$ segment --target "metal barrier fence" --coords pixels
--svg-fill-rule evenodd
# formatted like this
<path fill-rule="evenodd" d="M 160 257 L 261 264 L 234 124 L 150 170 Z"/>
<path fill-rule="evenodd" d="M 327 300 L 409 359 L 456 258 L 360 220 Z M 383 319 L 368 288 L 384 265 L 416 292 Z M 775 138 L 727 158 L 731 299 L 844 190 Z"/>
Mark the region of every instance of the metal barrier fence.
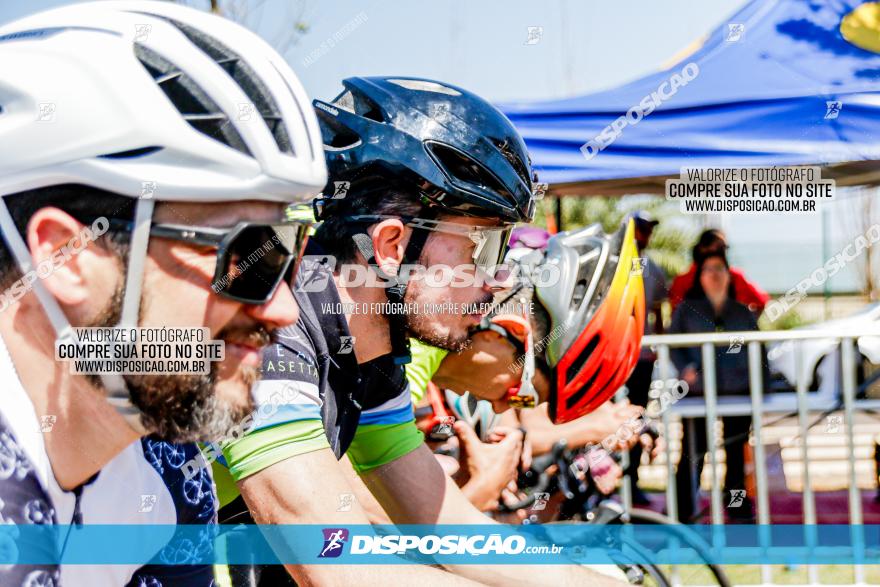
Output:
<path fill-rule="evenodd" d="M 700 346 L 703 366 L 704 389 L 703 398 L 683 398 L 663 411 L 661 415 L 664 430 L 670 430 L 671 417 L 674 413 L 684 418 L 705 417 L 711 484 L 711 524 L 724 524 L 722 493 L 718 472 L 716 432 L 716 421 L 719 416 L 751 415 L 754 444 L 754 459 L 757 500 L 757 524 L 770 525 L 770 512 L 766 455 L 764 450 L 762 422 L 766 413 L 797 413 L 803 471 L 803 511 L 807 545 L 815 544 L 815 536 L 810 536 L 810 525 L 814 528 L 817 521 L 815 498 L 809 472 L 810 448 L 807 439 L 810 425 L 808 420 L 810 411 L 829 411 L 842 406 L 848 454 L 848 496 L 849 520 L 853 528 L 853 543 L 858 553 L 858 545 L 863 545 L 861 496 L 857 485 L 854 431 L 856 410 L 875 410 L 880 408 L 880 400 L 856 399 L 856 341 L 862 336 L 880 336 L 880 325 L 867 325 L 860 329 L 830 330 L 809 329 L 785 331 L 720 332 L 644 336 L 642 346 L 655 348 L 659 365 L 659 376 L 664 381 L 676 376 L 676 370 L 670 359 L 670 348 Z M 804 376 L 802 348 L 804 341 L 822 339 L 839 341 L 842 381 L 840 397 L 824 397 L 808 392 L 809 380 Z M 733 340 L 747 348 L 750 397 L 718 397 L 716 375 L 715 346 L 729 345 Z M 795 393 L 764 394 L 762 343 L 791 341 L 793 345 L 796 378 Z M 675 469 L 672 458 L 671 443 L 667 442 L 665 451 L 668 480 L 666 490 L 667 514 L 678 521 Z M 809 584 L 819 584 L 818 565 L 808 565 Z M 854 564 L 855 585 L 865 584 L 864 567 Z M 772 584 L 771 568 L 764 563 L 761 567 L 762 584 Z M 624 508 L 631 508 L 631 494 L 627 477 L 623 491 Z"/>

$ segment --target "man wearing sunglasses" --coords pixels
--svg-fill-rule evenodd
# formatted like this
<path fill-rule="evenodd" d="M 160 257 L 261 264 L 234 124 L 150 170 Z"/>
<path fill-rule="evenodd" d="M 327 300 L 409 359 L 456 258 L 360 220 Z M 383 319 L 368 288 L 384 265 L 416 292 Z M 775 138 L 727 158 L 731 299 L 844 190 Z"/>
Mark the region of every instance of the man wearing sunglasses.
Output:
<path fill-rule="evenodd" d="M 531 220 L 534 211 L 533 178 L 525 145 L 510 122 L 488 102 L 460 88 L 422 79 L 376 77 L 344 79 L 345 90 L 331 103 L 315 101 L 331 180 L 316 203 L 316 217 L 323 222 L 312 239 L 294 289 L 302 311 L 296 327 L 279 330 L 276 343 L 264 353 L 263 375 L 253 395 L 266 401 L 283 386 L 296 385 L 300 395 L 242 438 L 222 445 L 224 467 L 214 467 L 222 504 L 221 520 L 242 521 L 249 515 L 259 524 L 317 524 L 335 527 L 368 523 L 362 506 L 351 501 L 353 491 L 338 460 L 345 454 L 394 523 L 427 524 L 490 524 L 444 473 L 417 430 L 403 367 L 409 358 L 408 337 L 414 337 L 451 350 L 461 350 L 492 299 L 494 267 L 503 257 L 512 224 Z M 601 586 L 603 579 L 576 566 L 461 566 L 450 568 L 459 578 L 430 567 L 313 565 L 286 565 L 298 584 L 437 584 L 455 585 L 470 579 L 489 584 L 580 584 L 591 579 Z M 281 585 L 288 582 L 279 566 L 231 570 L 231 581 L 242 584 Z M 430 273 L 437 268 L 454 277 L 449 283 Z M 361 280 L 365 270 L 377 279 Z"/>
<path fill-rule="evenodd" d="M 146 566 L 112 558 L 125 546 L 162 563 L 155 536 L 180 524 L 209 525 L 216 520 L 215 498 L 208 469 L 183 470 L 199 453 L 194 441 L 217 438 L 253 410 L 250 388 L 260 368 L 260 352 L 273 330 L 295 323 L 299 311 L 288 287 L 278 288 L 301 250 L 307 225 L 285 222 L 285 207 L 310 200 L 327 181 L 318 126 L 299 81 L 280 56 L 254 34 L 221 18 L 170 3 L 102 2 L 63 7 L 0 27 L 0 231 L 0 382 L 0 520 L 16 525 L 70 525 L 58 540 L 18 541 L 21 560 L 46 562 L 0 566 L 1 585 L 214 585 L 210 565 Z M 169 338 L 170 328 L 207 328 L 211 339 L 225 342 L 225 355 L 213 362 L 208 373 L 129 374 L 111 370 L 90 374 L 71 372 L 72 363 L 56 359 L 56 344 L 77 348 L 70 334 L 77 327 L 105 327 L 115 340 L 139 326 Z M 107 523 L 138 540 L 133 544 L 83 544 L 82 526 Z M 106 564 L 57 564 L 72 545 L 87 547 Z M 259 104 L 249 121 L 238 116 L 237 103 Z"/>

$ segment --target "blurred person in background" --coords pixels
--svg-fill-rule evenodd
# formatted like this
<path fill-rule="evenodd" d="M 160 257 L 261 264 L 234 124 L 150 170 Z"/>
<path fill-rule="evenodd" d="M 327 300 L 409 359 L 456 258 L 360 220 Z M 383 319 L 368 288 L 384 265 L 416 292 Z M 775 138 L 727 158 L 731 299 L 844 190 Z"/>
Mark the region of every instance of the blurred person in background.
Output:
<path fill-rule="evenodd" d="M 669 333 L 736 332 L 759 330 L 755 317 L 746 306 L 735 299 L 733 280 L 728 262 L 722 250 L 714 249 L 696 260 L 695 278 L 683 301 L 673 313 Z M 699 481 L 707 448 L 704 418 L 693 418 L 683 427 L 682 454 L 676 474 L 679 519 L 688 522 L 695 514 L 695 497 L 699 492 Z M 751 424 L 751 416 L 729 416 L 722 418 L 726 468 L 724 488 L 730 501 L 731 491 L 744 490 L 744 454 Z M 718 396 L 749 395 L 748 353 L 733 338 L 731 344 L 715 346 L 716 387 Z M 701 347 L 671 348 L 671 358 L 681 377 L 689 387 L 689 396 L 702 395 L 705 386 Z M 751 501 L 747 497 L 741 506 L 727 510 L 733 518 L 748 520 L 753 517 Z"/>
<path fill-rule="evenodd" d="M 669 298 L 673 311 L 684 298 L 693 285 L 696 272 L 697 258 L 704 256 L 714 251 L 720 252 L 726 256 L 729 247 L 724 233 L 719 229 L 712 228 L 702 232 L 692 250 L 692 257 L 694 261 L 688 271 L 675 277 L 669 290 Z M 748 308 L 758 318 L 771 297 L 756 284 L 748 280 L 740 269 L 731 266 L 729 270 L 734 291 L 733 297 Z"/>
<path fill-rule="evenodd" d="M 662 303 L 667 297 L 667 283 L 663 270 L 647 256 L 646 251 L 654 229 L 660 223 L 645 211 L 636 211 L 631 215 L 635 226 L 635 236 L 645 293 L 645 311 L 644 334 L 663 334 L 663 329 L 661 309 Z M 626 385 L 629 391 L 628 397 L 631 403 L 638 406 L 647 407 L 648 397 L 656 355 L 650 347 L 643 347 L 635 368 Z M 638 486 L 638 469 L 641 463 L 642 451 L 642 443 L 637 443 L 630 452 L 629 463 L 626 473 L 630 476 L 632 489 L 632 500 L 635 505 L 650 505 L 650 499 Z"/>

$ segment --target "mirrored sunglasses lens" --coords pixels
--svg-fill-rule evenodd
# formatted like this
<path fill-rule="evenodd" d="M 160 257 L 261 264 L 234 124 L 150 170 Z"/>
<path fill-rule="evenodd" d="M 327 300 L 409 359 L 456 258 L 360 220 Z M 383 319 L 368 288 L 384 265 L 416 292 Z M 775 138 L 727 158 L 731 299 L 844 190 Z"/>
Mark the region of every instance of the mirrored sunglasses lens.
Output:
<path fill-rule="evenodd" d="M 242 230 L 228 245 L 226 266 L 229 277 L 225 291 L 227 295 L 254 303 L 263 303 L 269 299 L 283 278 L 294 259 L 294 252 L 299 252 L 301 243 L 306 233 L 306 226 L 291 224 L 274 226 L 264 225 L 249 226 Z"/>
<path fill-rule="evenodd" d="M 502 261 L 509 238 L 509 231 L 492 230 L 483 232 L 484 237 L 482 242 L 475 250 L 474 262 L 477 267 L 485 272 L 490 272 Z"/>
<path fill-rule="evenodd" d="M 275 233 L 274 241 L 275 239 L 279 246 L 283 247 L 288 254 L 293 254 L 297 252 L 300 238 L 305 231 L 305 226 L 297 224 L 283 224 L 281 225 L 276 225 L 272 227 Z"/>

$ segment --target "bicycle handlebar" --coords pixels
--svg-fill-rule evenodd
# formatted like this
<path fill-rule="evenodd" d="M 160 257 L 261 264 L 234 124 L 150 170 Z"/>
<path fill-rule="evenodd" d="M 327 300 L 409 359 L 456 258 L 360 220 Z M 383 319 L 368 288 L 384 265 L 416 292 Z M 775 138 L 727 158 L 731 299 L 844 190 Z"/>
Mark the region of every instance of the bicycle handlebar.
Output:
<path fill-rule="evenodd" d="M 532 488 L 531 493 L 521 500 L 512 504 L 500 503 L 498 508 L 499 512 L 510 512 L 531 507 L 536 502 L 538 493 L 544 493 L 549 488 L 552 478 L 546 471 L 553 465 L 557 465 L 560 471 L 564 470 L 568 465 L 564 458 L 567 442 L 564 438 L 554 443 L 549 453 L 534 458 L 529 470 L 519 475 L 517 482 L 520 488 Z M 654 440 L 660 437 L 659 428 L 652 422 L 648 422 L 638 434 L 647 434 Z M 568 498 L 573 497 L 564 476 L 560 476 L 561 488 Z M 622 457 L 622 453 L 613 451 L 610 455 L 618 464 Z"/>
<path fill-rule="evenodd" d="M 519 475 L 517 482 L 519 486 L 523 488 L 528 487 L 532 489 L 531 493 L 521 500 L 513 504 L 508 505 L 501 502 L 498 509 L 502 512 L 511 512 L 529 507 L 535 503 L 539 493 L 545 493 L 549 487 L 552 479 L 547 470 L 562 458 L 567 446 L 567 442 L 564 438 L 554 443 L 549 453 L 534 458 L 529 469 Z"/>

